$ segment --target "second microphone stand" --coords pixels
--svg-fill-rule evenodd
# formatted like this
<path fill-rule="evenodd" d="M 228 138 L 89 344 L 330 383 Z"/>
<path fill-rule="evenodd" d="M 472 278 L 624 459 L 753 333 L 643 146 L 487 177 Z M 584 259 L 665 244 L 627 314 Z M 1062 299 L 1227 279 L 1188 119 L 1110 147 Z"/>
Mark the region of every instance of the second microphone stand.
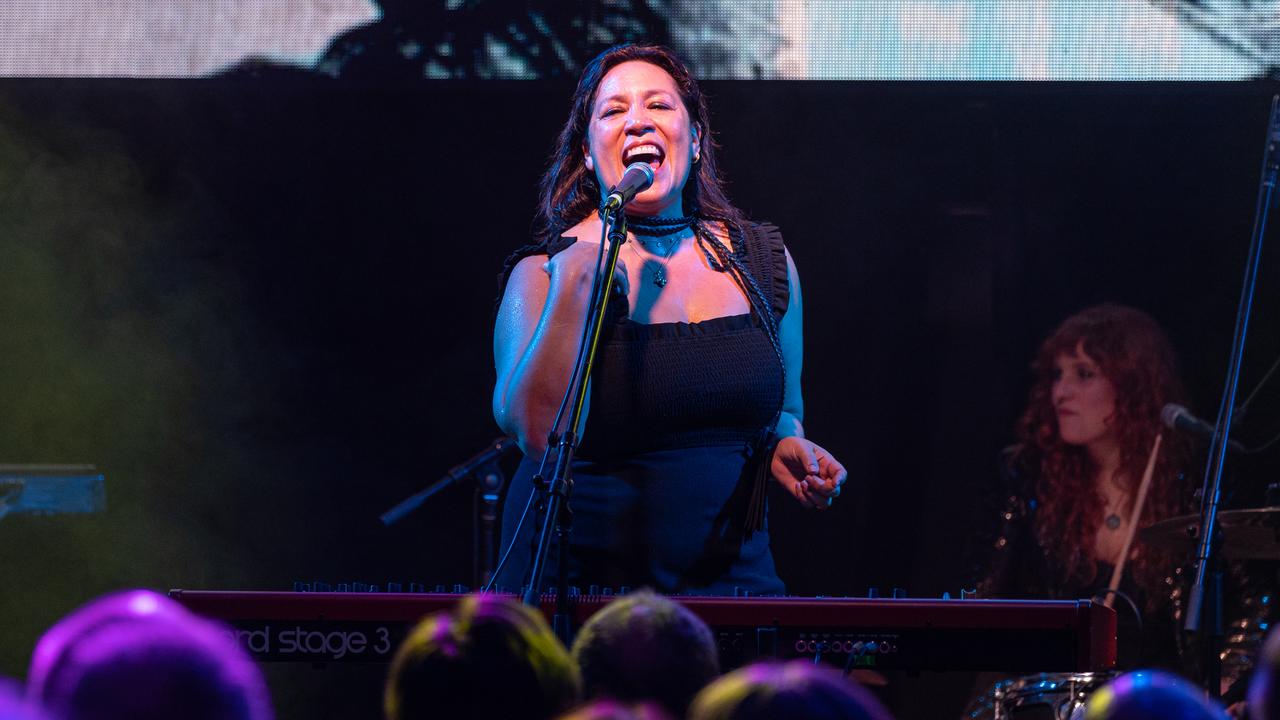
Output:
<path fill-rule="evenodd" d="M 1222 618 L 1222 578 L 1220 533 L 1216 524 L 1221 500 L 1223 479 L 1241 369 L 1256 286 L 1267 219 L 1280 172 L 1280 96 L 1274 96 L 1271 105 L 1252 235 L 1239 302 L 1227 375 L 1219 405 L 1202 491 L 1202 510 L 1194 581 L 1188 595 L 1184 625 L 1186 632 L 1199 634 L 1206 662 L 1204 681 L 1209 695 L 1214 698 L 1220 697 L 1220 646 L 1223 635 Z"/>

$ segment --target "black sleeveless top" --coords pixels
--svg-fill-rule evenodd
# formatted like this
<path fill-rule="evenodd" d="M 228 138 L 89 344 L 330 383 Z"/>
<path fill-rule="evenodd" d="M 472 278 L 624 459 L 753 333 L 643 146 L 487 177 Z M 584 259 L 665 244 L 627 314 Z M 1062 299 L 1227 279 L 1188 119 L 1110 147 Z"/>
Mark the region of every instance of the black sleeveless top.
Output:
<path fill-rule="evenodd" d="M 752 313 L 714 318 L 694 323 L 679 322 L 646 324 L 630 320 L 627 297 L 612 297 L 593 378 L 590 412 L 577 455 L 585 459 L 616 457 L 651 450 L 754 441 L 774 419 L 781 405 L 783 372 L 761 320 Z M 732 246 L 771 303 L 775 318 L 781 320 L 789 301 L 788 272 L 781 232 L 771 224 L 755 223 L 731 232 Z M 563 236 L 549 244 L 523 247 L 507 259 L 501 279 L 501 288 L 518 260 L 537 254 L 552 256 L 576 242 L 576 238 Z"/>
<path fill-rule="evenodd" d="M 780 594 L 785 590 L 773 566 L 765 516 L 763 455 L 758 452 L 782 405 L 782 367 L 764 326 L 755 313 L 715 318 L 695 323 L 641 324 L 630 319 L 625 296 L 612 299 L 593 376 L 590 413 L 573 466 L 573 528 L 567 555 L 567 575 L 573 585 L 650 586 L 662 593 L 734 594 L 745 589 L 758 594 Z M 780 320 L 789 300 L 787 265 L 781 235 L 772 225 L 752 224 L 731 234 L 732 248 L 771 304 L 767 310 Z M 503 514 L 503 547 L 515 547 L 497 585 L 516 588 L 527 581 L 528 561 L 540 521 L 518 522 L 530 494 L 539 458 L 525 458 L 510 482 Z M 529 245 L 510 256 L 502 280 L 522 257 L 538 254 L 554 255 L 576 241 L 564 236 L 548 245 Z M 552 552 L 546 577 L 553 577 L 558 555 Z"/>

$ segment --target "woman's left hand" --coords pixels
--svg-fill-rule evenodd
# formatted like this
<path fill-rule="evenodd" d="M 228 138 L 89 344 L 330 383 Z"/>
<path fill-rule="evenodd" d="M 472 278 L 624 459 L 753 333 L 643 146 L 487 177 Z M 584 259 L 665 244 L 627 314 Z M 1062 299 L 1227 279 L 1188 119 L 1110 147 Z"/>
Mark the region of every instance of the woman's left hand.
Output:
<path fill-rule="evenodd" d="M 772 458 L 771 471 L 773 477 L 804 506 L 815 509 L 826 509 L 840 493 L 847 476 L 844 466 L 823 448 L 804 438 L 788 436 L 778 442 Z"/>

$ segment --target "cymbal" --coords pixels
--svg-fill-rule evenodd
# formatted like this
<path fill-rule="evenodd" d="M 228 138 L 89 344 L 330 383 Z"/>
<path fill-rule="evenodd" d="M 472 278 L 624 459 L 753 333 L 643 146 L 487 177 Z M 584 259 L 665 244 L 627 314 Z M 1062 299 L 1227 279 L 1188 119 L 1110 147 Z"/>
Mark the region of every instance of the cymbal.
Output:
<path fill-rule="evenodd" d="M 1280 559 L 1280 507 L 1262 507 L 1233 510 L 1219 510 L 1217 523 L 1222 532 L 1221 553 L 1230 559 Z M 1176 517 L 1161 521 L 1139 531 L 1139 536 L 1144 542 L 1177 553 L 1192 553 L 1198 548 L 1200 516 L 1196 514 Z"/>

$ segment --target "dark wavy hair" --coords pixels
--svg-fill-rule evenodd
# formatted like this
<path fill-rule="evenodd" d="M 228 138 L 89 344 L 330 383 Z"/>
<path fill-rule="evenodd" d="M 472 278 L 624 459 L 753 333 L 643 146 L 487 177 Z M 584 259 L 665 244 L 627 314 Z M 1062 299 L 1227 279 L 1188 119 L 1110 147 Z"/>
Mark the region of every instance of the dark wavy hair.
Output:
<path fill-rule="evenodd" d="M 1039 473 L 1036 531 L 1040 543 L 1061 571 L 1060 581 L 1097 582 L 1093 550 L 1095 538 L 1103 520 L 1104 500 L 1095 485 L 1096 468 L 1085 448 L 1062 442 L 1051 397 L 1057 356 L 1073 354 L 1079 345 L 1115 388 L 1116 404 L 1112 421 L 1120 449 L 1120 482 L 1134 495 L 1141 480 L 1156 433 L 1161 432 L 1159 416 L 1164 403 L 1183 403 L 1183 391 L 1172 346 L 1158 323 L 1143 311 L 1115 304 L 1104 304 L 1087 309 L 1065 320 L 1040 348 L 1033 365 L 1034 378 L 1029 403 L 1018 424 L 1018 434 Z M 1191 454 L 1185 438 L 1178 434 L 1165 433 L 1139 526 L 1180 514 L 1187 500 L 1178 479 Z M 1170 559 L 1154 547 L 1139 545 L 1141 553 L 1128 565 L 1153 606 L 1159 602 Z"/>
<path fill-rule="evenodd" d="M 595 211 L 601 202 L 601 189 L 594 173 L 586 169 L 583 151 L 597 90 L 604 77 L 613 67 L 628 61 L 647 62 L 664 70 L 674 79 L 684 105 L 700 134 L 700 159 L 692 166 L 693 174 L 682 193 L 684 212 L 705 219 L 721 220 L 731 225 L 742 226 L 745 222 L 745 216 L 728 200 L 718 168 L 716 153 L 718 147 L 713 136 L 706 99 L 687 66 L 668 48 L 662 46 L 627 44 L 610 48 L 594 58 L 585 67 L 572 97 L 569 116 L 558 137 L 547 169 L 540 183 L 540 198 L 534 233 L 540 242 L 548 242 Z"/>

